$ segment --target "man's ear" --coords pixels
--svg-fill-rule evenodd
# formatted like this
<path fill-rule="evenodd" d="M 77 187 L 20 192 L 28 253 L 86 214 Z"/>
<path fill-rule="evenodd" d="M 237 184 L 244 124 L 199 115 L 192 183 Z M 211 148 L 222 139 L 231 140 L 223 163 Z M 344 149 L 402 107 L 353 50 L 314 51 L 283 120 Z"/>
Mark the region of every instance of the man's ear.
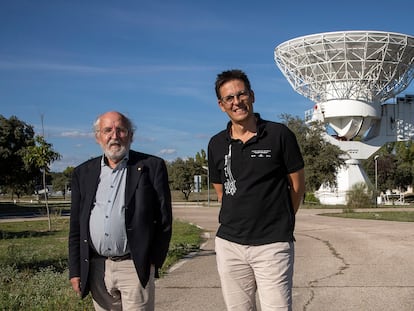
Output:
<path fill-rule="evenodd" d="M 220 108 L 224 113 L 225 111 L 225 110 L 224 106 L 221 101 L 222 100 L 218 100 L 218 104 Z"/>

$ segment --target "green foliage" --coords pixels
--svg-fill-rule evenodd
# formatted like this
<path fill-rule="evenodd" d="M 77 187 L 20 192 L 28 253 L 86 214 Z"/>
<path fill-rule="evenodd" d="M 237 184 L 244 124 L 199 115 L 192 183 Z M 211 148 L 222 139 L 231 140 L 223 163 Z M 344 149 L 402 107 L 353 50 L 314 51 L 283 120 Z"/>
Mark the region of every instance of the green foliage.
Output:
<path fill-rule="evenodd" d="M 69 184 L 67 179 L 62 172 L 51 172 L 52 180 L 52 186 L 54 191 L 61 191 L 64 198 L 65 198 L 66 190 Z"/>
<path fill-rule="evenodd" d="M 46 190 L 46 173 L 49 172 L 49 166 L 52 162 L 61 158 L 61 155 L 53 150 L 52 145 L 45 141 L 44 137 L 40 136 L 35 136 L 35 145 L 27 147 L 23 157 L 26 168 L 35 167 L 43 171 L 42 178 L 43 189 Z M 51 224 L 48 203 L 48 199 L 46 191 L 44 191 L 44 198 L 45 196 L 47 214 L 48 218 L 49 230 L 51 230 Z"/>
<path fill-rule="evenodd" d="M 389 190 L 398 189 L 402 191 L 406 191 L 408 187 L 413 185 L 414 181 L 414 145 L 412 141 L 402 141 L 398 142 L 393 142 L 385 144 L 378 152 L 374 154 L 368 159 L 362 162 L 364 168 L 372 182 L 375 180 L 375 163 L 374 159 L 377 155 L 377 174 L 378 190 L 379 192 Z"/>
<path fill-rule="evenodd" d="M 68 166 L 63 172 L 63 174 L 67 180 L 68 184 L 70 184 L 72 179 L 73 172 L 75 168 L 71 166 Z"/>
<path fill-rule="evenodd" d="M 316 198 L 314 193 L 312 192 L 307 192 L 306 191 L 305 196 L 304 202 L 307 203 L 316 204 L 320 204 L 320 202 L 318 198 Z"/>
<path fill-rule="evenodd" d="M 25 167 L 24 156 L 29 148 L 35 145 L 33 127 L 13 116 L 8 119 L 1 115 L 0 116 L 0 187 L 3 192 L 8 192 L 19 197 L 24 194 L 33 191 L 36 178 L 39 177 L 40 171 L 36 166 Z"/>
<path fill-rule="evenodd" d="M 195 158 L 189 158 L 185 160 L 178 158 L 171 163 L 167 163 L 167 167 L 168 171 L 171 190 L 177 190 L 181 191 L 184 196 L 185 200 L 189 201 L 189 197 L 194 188 L 194 175 L 202 175 L 202 185 L 207 185 L 207 173 L 203 167 L 207 167 L 207 162 L 206 153 L 203 149 L 201 152 L 197 153 Z"/>
<path fill-rule="evenodd" d="M 160 273 L 165 273 L 173 264 L 186 255 L 190 253 L 198 250 L 202 240 L 201 236 L 202 230 L 196 226 L 188 224 L 189 223 L 178 221 L 174 221 L 173 226 L 173 234 L 170 245 L 167 258 Z"/>
<path fill-rule="evenodd" d="M 354 209 L 361 208 L 366 208 L 371 207 L 372 203 L 372 193 L 364 183 L 358 183 L 353 185 L 351 189 L 347 194 L 347 206 L 344 210 L 344 212 L 353 212 Z"/>
<path fill-rule="evenodd" d="M 62 193 L 63 199 L 66 199 L 67 193 L 67 192 L 70 188 L 72 178 L 72 174 L 75 167 L 69 166 L 62 172 L 52 172 L 50 173 L 52 186 L 54 191 L 61 191 Z"/>
<path fill-rule="evenodd" d="M 60 272 L 56 271 L 51 267 L 44 268 L 36 272 L 27 271 L 21 272 L 11 266 L 1 266 L 0 271 L 0 304 L 4 310 L 93 310 L 90 298 L 84 301 L 79 300 L 70 287 L 67 277 L 68 271 Z"/>
<path fill-rule="evenodd" d="M 305 181 L 307 191 L 314 191 L 319 189 L 322 184 L 326 184 L 330 186 L 336 186 L 336 175 L 339 168 L 344 165 L 344 161 L 341 156 L 345 153 L 339 149 L 340 148 L 325 141 L 323 138 L 325 131 L 323 125 L 319 123 L 313 123 L 308 126 L 304 121 L 298 117 L 293 117 L 284 113 L 281 117 L 284 122 L 293 132 L 295 134 L 303 156 L 305 164 Z"/>
<path fill-rule="evenodd" d="M 323 216 L 331 216 L 345 218 L 359 219 L 378 220 L 393 221 L 410 222 L 414 222 L 414 211 L 397 211 L 399 212 L 391 211 L 386 211 L 364 212 L 360 212 L 350 211 L 346 213 L 324 213 Z"/>
<path fill-rule="evenodd" d="M 208 164 L 206 151 L 203 148 L 201 151 L 196 153 L 195 159 L 195 163 L 200 166 L 207 166 Z"/>
<path fill-rule="evenodd" d="M 195 173 L 194 160 L 187 160 L 185 161 L 179 158 L 167 165 L 171 189 L 174 190 L 180 190 L 183 194 L 187 201 L 193 189 L 194 177 Z"/>
<path fill-rule="evenodd" d="M 26 148 L 24 154 L 23 159 L 26 167 L 31 167 L 33 166 L 39 169 L 44 169 L 49 173 L 49 166 L 52 162 L 57 160 L 61 158 L 60 154 L 53 150 L 52 144 L 46 142 L 43 136 L 35 136 L 35 144 Z"/>
<path fill-rule="evenodd" d="M 397 165 L 395 173 L 394 180 L 395 188 L 397 188 L 401 190 L 402 191 L 406 191 L 408 186 L 412 185 L 413 183 L 413 168 L 412 164 L 406 162 L 400 163 L 402 164 Z"/>
<path fill-rule="evenodd" d="M 73 293 L 68 282 L 67 261 L 67 249 L 68 219 L 57 219 L 54 224 L 57 230 L 50 232 L 43 231 L 44 225 L 42 221 L 34 221 L 11 223 L 0 223 L 0 230 L 0 304 L 4 310 L 79 310 L 86 302 L 80 302 L 78 297 Z M 84 310 L 93 310 L 89 308 Z"/>

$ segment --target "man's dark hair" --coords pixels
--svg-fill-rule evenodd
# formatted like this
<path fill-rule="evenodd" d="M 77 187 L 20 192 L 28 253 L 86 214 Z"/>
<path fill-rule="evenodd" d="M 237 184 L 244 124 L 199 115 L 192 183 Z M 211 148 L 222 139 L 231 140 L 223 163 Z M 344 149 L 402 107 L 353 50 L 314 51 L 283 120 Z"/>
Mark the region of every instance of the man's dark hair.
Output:
<path fill-rule="evenodd" d="M 251 91 L 251 87 L 250 82 L 247 76 L 242 70 L 236 69 L 231 69 L 233 70 L 224 71 L 221 73 L 217 75 L 217 78 L 215 84 L 215 89 L 216 95 L 218 99 L 221 99 L 220 89 L 222 85 L 232 80 L 239 80 L 243 81 L 248 91 Z"/>

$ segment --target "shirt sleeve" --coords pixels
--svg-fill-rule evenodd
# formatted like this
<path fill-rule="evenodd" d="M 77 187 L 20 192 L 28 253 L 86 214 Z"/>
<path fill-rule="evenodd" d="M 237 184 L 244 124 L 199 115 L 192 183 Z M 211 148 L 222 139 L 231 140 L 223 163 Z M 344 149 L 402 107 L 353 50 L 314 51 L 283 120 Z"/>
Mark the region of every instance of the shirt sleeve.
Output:
<path fill-rule="evenodd" d="M 214 157 L 214 151 L 213 153 L 214 147 L 214 143 L 213 139 L 209 141 L 208 148 L 208 166 L 209 178 L 211 183 L 220 184 L 222 183 L 221 176 L 221 172 L 218 166 L 218 162 Z"/>
<path fill-rule="evenodd" d="M 285 126 L 285 132 L 282 139 L 282 143 L 284 151 L 284 159 L 287 171 L 288 174 L 296 172 L 304 167 L 304 161 L 295 135 L 289 128 Z"/>

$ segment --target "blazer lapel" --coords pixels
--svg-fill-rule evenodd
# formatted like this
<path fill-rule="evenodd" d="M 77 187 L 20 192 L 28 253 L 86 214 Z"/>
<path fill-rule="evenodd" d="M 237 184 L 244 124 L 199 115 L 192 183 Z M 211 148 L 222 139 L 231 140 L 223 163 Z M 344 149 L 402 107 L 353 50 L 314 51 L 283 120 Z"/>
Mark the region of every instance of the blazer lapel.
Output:
<path fill-rule="evenodd" d="M 91 166 L 86 175 L 87 180 L 85 184 L 86 188 L 86 189 L 85 193 L 87 197 L 85 199 L 85 206 L 87 206 L 90 210 L 92 207 L 94 202 L 97 189 L 99 182 L 99 178 L 101 170 L 101 158 L 97 158 L 95 161 L 91 162 Z"/>
<path fill-rule="evenodd" d="M 138 160 L 138 162 L 131 165 L 128 165 L 127 170 L 127 175 L 126 190 L 125 201 L 126 205 L 129 205 L 129 203 L 135 193 L 135 189 L 136 189 L 141 176 L 144 169 L 144 167 Z"/>

